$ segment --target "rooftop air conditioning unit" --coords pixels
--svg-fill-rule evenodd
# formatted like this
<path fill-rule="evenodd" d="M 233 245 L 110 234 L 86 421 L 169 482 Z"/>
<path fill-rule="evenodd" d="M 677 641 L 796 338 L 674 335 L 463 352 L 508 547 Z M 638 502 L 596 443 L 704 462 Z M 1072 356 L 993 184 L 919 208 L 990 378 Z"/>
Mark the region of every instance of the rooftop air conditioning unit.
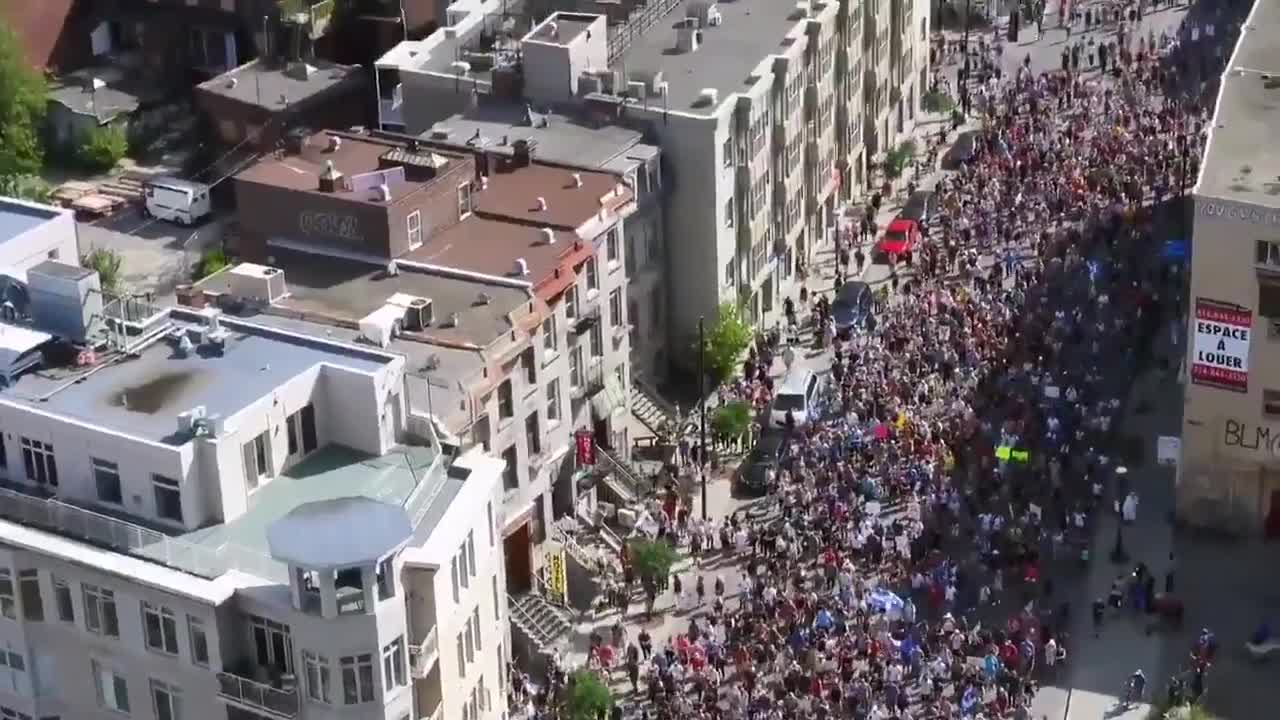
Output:
<path fill-rule="evenodd" d="M 189 410 L 178 414 L 177 418 L 178 424 L 178 429 L 180 433 L 189 433 L 194 432 L 199 421 L 204 420 L 207 416 L 207 410 L 205 406 L 197 406 Z"/>
<path fill-rule="evenodd" d="M 288 294 L 284 273 L 279 268 L 253 263 L 240 263 L 226 272 L 227 292 L 237 298 L 273 304 Z"/>
<path fill-rule="evenodd" d="M 640 81 L 629 81 L 627 84 L 627 89 L 626 93 L 628 97 L 640 99 L 646 97 L 646 91 L 647 89 L 645 83 Z"/>
<path fill-rule="evenodd" d="M 701 103 L 707 105 L 715 105 L 718 101 L 718 89 L 714 88 L 703 88 L 700 92 L 698 98 Z"/>
<path fill-rule="evenodd" d="M 431 299 L 418 297 L 411 299 L 405 312 L 404 329 L 411 331 L 421 331 L 429 327 L 433 319 L 433 308 Z"/>

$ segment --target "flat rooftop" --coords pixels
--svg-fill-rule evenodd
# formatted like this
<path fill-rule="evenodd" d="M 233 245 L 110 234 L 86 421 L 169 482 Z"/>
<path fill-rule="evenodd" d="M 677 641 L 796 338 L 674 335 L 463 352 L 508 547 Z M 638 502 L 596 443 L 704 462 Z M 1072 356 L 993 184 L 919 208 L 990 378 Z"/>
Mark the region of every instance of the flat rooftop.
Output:
<path fill-rule="evenodd" d="M 1224 74 L 1200 177 L 1195 192 L 1202 195 L 1271 207 L 1280 207 L 1280 149 L 1274 142 L 1276 127 L 1280 127 L 1280 3 L 1273 0 L 1258 0 L 1244 24 L 1234 53 Z"/>
<path fill-rule="evenodd" d="M 320 132 L 308 137 L 299 153 L 265 157 L 237 175 L 238 180 L 298 191 L 329 195 L 349 200 L 383 204 L 375 189 L 377 182 L 361 189 L 338 189 L 331 193 L 321 193 L 318 180 L 330 164 L 349 181 L 355 176 L 387 169 L 384 157 L 395 158 L 397 164 L 411 163 L 415 166 L 432 167 L 437 176 L 446 172 L 456 163 L 473 163 L 469 155 L 423 146 L 412 150 L 408 142 L 373 136 L 359 136 L 348 133 Z M 411 179 L 406 170 L 406 180 L 387 183 L 393 203 L 423 188 L 432 179 Z"/>
<path fill-rule="evenodd" d="M 342 446 L 326 446 L 253 492 L 247 512 L 231 522 L 202 529 L 180 536 L 185 541 L 214 549 L 228 543 L 254 554 L 268 555 L 267 528 L 296 508 L 307 503 L 353 497 L 372 499 L 405 509 L 415 526 L 415 537 L 429 534 L 463 483 L 447 475 L 442 463 L 435 463 L 437 454 L 432 448 L 417 446 L 400 446 L 381 457 L 367 455 Z M 359 527 L 333 529 L 337 532 L 361 532 Z"/>
<path fill-rule="evenodd" d="M 395 276 L 386 275 L 385 267 L 289 250 L 273 249 L 277 264 L 283 270 L 290 295 L 276 302 L 270 312 L 297 313 L 300 319 L 311 317 L 321 323 L 331 319 L 357 321 L 384 306 L 392 295 L 401 293 L 431 299 L 434 321 L 421 335 L 446 342 L 486 346 L 512 330 L 511 313 L 532 300 L 526 288 L 425 272 L 403 266 Z M 456 312 L 459 324 L 454 325 L 450 319 Z"/>
<path fill-rule="evenodd" d="M 743 88 L 746 79 L 759 62 L 779 49 L 787 34 L 799 21 L 795 3 L 784 0 L 736 0 L 715 4 L 723 19 L 719 26 L 702 28 L 702 45 L 694 52 L 678 51 L 676 24 L 685 20 L 690 4 L 701 0 L 683 0 L 664 18 L 632 42 L 615 64 L 630 76 L 660 72 L 668 85 L 667 105 L 671 110 L 709 115 L 717 109 L 711 106 L 694 107 L 701 91 L 710 87 L 719 91 L 719 104 L 730 94 Z"/>
<path fill-rule="evenodd" d="M 59 216 L 63 213 L 59 209 L 0 196 L 0 244 L 9 241 Z"/>
<path fill-rule="evenodd" d="M 474 215 L 435 234 L 421 247 L 403 256 L 407 260 L 529 282 L 535 285 L 566 264 L 573 265 L 580 263 L 590 254 L 590 245 L 570 231 L 553 230 L 556 242 L 548 243 L 542 230 L 536 225 L 521 225 L 502 219 L 491 219 Z M 529 275 L 520 275 L 515 272 L 516 259 L 523 259 Z"/>
<path fill-rule="evenodd" d="M 173 328 L 162 338 L 126 357 L 115 353 L 100 357 L 98 365 L 91 369 L 45 364 L 19 376 L 13 384 L 0 391 L 0 399 L 30 405 L 38 410 L 147 440 L 182 445 L 190 439 L 177 433 L 177 414 L 203 405 L 210 414 L 232 417 L 292 378 L 320 364 L 332 364 L 360 372 L 374 372 L 393 360 L 388 354 L 347 347 L 320 339 L 293 336 L 223 317 L 222 327 L 231 333 L 221 352 L 207 352 L 198 347 L 184 357 L 176 350 L 177 342 L 171 339 L 176 331 L 197 335 L 202 325 L 199 314 L 172 308 L 166 312 Z"/>
<path fill-rule="evenodd" d="M 538 159 L 584 167 L 604 168 L 611 162 L 639 145 L 643 136 L 640 132 L 616 125 L 596 127 L 582 123 L 568 116 L 551 113 L 535 114 L 546 123 L 531 123 L 530 112 L 525 104 L 491 101 L 483 95 L 478 104 L 464 114 L 458 114 L 436 124 L 423 136 L 434 138 L 439 133 L 448 133 L 448 142 L 464 142 L 492 153 L 511 154 L 516 140 L 528 140 L 536 143 L 535 155 Z"/>
<path fill-rule="evenodd" d="M 205 92 L 271 111 L 282 111 L 289 105 L 346 85 L 354 89 L 365 84 L 360 67 L 343 65 L 320 59 L 312 59 L 305 63 L 269 64 L 254 60 L 200 84 L 198 88 Z"/>
<path fill-rule="evenodd" d="M 564 44 L 570 43 L 589 28 L 596 19 L 595 15 L 562 12 L 555 13 L 525 36 L 525 40 L 543 41 Z"/>

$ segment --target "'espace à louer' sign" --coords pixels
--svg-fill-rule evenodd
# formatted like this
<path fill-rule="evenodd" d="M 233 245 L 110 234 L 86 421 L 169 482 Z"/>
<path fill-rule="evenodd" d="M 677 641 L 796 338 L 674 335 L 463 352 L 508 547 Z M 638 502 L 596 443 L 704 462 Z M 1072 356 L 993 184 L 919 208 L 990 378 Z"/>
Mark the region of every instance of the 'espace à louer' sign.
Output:
<path fill-rule="evenodd" d="M 1247 309 L 1217 301 L 1197 298 L 1196 303 L 1196 314 L 1191 374 L 1193 382 L 1240 392 L 1247 392 L 1248 362 L 1253 313 Z"/>

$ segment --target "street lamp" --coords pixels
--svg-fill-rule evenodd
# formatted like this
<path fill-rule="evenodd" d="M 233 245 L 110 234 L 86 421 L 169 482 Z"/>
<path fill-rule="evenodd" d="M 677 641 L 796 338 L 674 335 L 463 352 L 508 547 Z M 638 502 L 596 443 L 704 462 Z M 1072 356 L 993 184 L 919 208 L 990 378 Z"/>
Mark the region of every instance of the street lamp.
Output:
<path fill-rule="evenodd" d="M 960 82 L 961 103 L 963 113 L 967 117 L 969 113 L 969 93 L 968 86 L 970 67 L 969 38 L 970 24 L 971 0 L 966 0 L 965 4 L 964 23 L 963 46 L 964 59 Z"/>
<path fill-rule="evenodd" d="M 1124 523 L 1123 512 L 1123 498 L 1120 498 L 1120 487 L 1117 483 L 1116 492 L 1117 497 L 1116 512 L 1116 533 L 1113 548 L 1110 557 L 1113 563 L 1120 565 L 1128 563 L 1130 557 L 1124 545 L 1123 528 Z M 1116 469 L 1117 480 L 1123 479 L 1127 473 L 1127 468 L 1122 466 Z"/>

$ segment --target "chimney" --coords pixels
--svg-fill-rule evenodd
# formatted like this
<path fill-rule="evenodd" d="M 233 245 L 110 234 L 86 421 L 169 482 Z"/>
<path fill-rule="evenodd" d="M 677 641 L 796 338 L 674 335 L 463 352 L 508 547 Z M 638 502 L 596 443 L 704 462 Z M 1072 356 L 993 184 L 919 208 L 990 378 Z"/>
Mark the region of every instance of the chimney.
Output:
<path fill-rule="evenodd" d="M 548 207 L 547 200 L 543 197 L 539 196 L 536 200 L 536 211 L 546 211 Z"/>
<path fill-rule="evenodd" d="M 580 173 L 575 172 L 571 174 L 571 187 L 576 188 L 582 187 L 583 183 L 582 177 Z"/>
<path fill-rule="evenodd" d="M 344 177 L 342 173 L 336 170 L 333 162 L 330 160 L 326 162 L 326 168 L 319 176 L 319 189 L 321 192 L 332 193 L 342 189 L 342 185 Z"/>
<path fill-rule="evenodd" d="M 551 245 L 555 244 L 556 240 L 555 234 L 552 228 L 545 227 L 540 229 L 540 232 L 544 240 L 547 245 Z"/>
<path fill-rule="evenodd" d="M 521 277 L 527 276 L 529 272 L 527 261 L 523 258 L 517 258 L 514 263 L 513 275 L 514 274 Z"/>

